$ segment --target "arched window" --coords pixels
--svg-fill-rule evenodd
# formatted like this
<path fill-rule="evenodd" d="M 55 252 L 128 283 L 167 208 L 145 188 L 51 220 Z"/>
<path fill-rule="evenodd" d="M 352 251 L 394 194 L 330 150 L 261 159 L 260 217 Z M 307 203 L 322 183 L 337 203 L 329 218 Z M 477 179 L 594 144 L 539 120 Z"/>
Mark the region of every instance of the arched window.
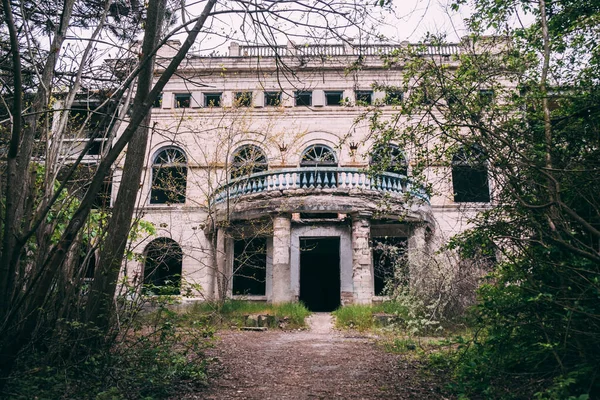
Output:
<path fill-rule="evenodd" d="M 301 167 L 337 167 L 337 159 L 333 150 L 327 146 L 319 144 L 308 146 L 302 154 L 300 164 Z"/>
<path fill-rule="evenodd" d="M 167 238 L 158 238 L 149 243 L 144 250 L 145 257 L 143 281 L 145 286 L 144 292 L 155 294 L 167 294 L 171 295 L 180 293 L 182 266 L 182 259 L 183 255 L 181 247 L 174 240 Z"/>
<path fill-rule="evenodd" d="M 231 168 L 231 177 L 234 178 L 251 175 L 252 174 L 266 171 L 268 168 L 267 158 L 263 150 L 257 146 L 251 145 L 244 145 L 236 150 L 233 154 Z"/>
<path fill-rule="evenodd" d="M 454 202 L 490 202 L 490 195 L 488 177 L 487 159 L 485 154 L 479 146 L 473 145 L 473 146 L 460 148 L 454 155 L 452 161 L 452 175 L 454 198 Z"/>
<path fill-rule="evenodd" d="M 371 164 L 376 167 L 377 170 L 399 174 L 407 176 L 408 172 L 408 164 L 402 150 L 397 146 L 390 144 L 388 145 L 378 145 L 374 147 L 372 154 Z"/>
<path fill-rule="evenodd" d="M 184 203 L 186 198 L 187 172 L 187 162 L 185 154 L 178 148 L 170 147 L 162 150 L 154 157 L 152 168 L 152 184 L 150 202 L 152 204 Z"/>

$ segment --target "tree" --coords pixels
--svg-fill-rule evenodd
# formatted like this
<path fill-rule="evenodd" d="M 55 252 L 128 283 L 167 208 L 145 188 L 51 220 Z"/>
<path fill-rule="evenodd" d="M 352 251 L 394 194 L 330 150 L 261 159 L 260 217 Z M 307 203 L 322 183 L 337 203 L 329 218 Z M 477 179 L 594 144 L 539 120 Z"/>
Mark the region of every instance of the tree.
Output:
<path fill-rule="evenodd" d="M 598 51 L 600 6 L 596 2 L 563 0 L 548 2 L 474 0 L 454 2 L 454 9 L 469 3 L 475 11 L 468 22 L 472 33 L 461 42 L 463 53 L 451 60 L 421 57 L 419 47 L 412 47 L 388 59 L 391 65 L 402 64 L 405 77 L 405 89 L 412 92 L 393 120 L 383 120 L 376 112 L 374 130 L 382 141 L 394 141 L 414 150 L 413 173 L 422 179 L 433 171 L 487 168 L 492 184 L 492 202 L 490 207 L 470 207 L 474 227 L 451 241 L 449 245 L 466 258 L 482 254 L 497 257 L 498 261 L 486 284 L 481 287 L 475 313 L 478 335 L 458 364 L 462 390 L 471 395 L 486 390 L 487 396 L 529 398 L 536 392 L 541 398 L 565 398 L 571 395 L 599 396 L 600 384 L 596 372 L 600 366 L 599 332 L 600 310 L 598 306 L 600 253 L 599 126 L 600 121 Z M 524 12 L 534 18 L 530 26 L 510 27 L 510 21 Z M 445 45 L 443 38 L 430 36 L 424 40 L 428 44 Z M 475 173 L 466 179 L 471 186 L 480 181 Z M 460 178 L 438 173 L 444 181 Z M 511 388 L 510 393 L 502 391 L 503 384 Z"/>
<path fill-rule="evenodd" d="M 4 155 L 1 193 L 0 306 L 0 386 L 11 372 L 16 359 L 27 345 L 48 339 L 62 321 L 92 322 L 106 332 L 114 315 L 113 299 L 120 265 L 132 222 L 131 216 L 143 160 L 134 149 L 144 150 L 149 110 L 163 88 L 200 36 L 202 45 L 224 33 L 218 19 L 224 15 L 238 15 L 245 39 L 271 43 L 285 31 L 291 38 L 322 31 L 322 38 L 343 38 L 344 28 L 364 29 L 370 10 L 369 2 L 297 1 L 270 1 L 259 3 L 205 1 L 193 8 L 153 1 L 148 4 L 111 2 L 100 4 L 66 0 L 57 8 L 30 2 L 4 0 L 2 4 L 3 17 L 0 33 L 10 46 L 1 48 L 3 70 L 2 93 L 2 151 Z M 115 209 L 100 216 L 92 210 L 109 172 L 127 145 L 129 149 L 123 177 L 131 186 L 121 188 Z M 100 247 L 101 259 L 92 290 L 87 297 L 87 313 L 82 313 L 82 274 L 75 248 L 90 239 L 84 232 L 94 223 L 94 246 Z M 181 32 L 187 37 L 155 82 L 151 81 L 153 55 L 171 36 Z M 71 183 L 82 163 L 90 156 L 98 142 L 104 144 L 81 197 L 75 195 L 76 188 Z M 82 146 L 68 159 L 64 153 L 64 143 L 86 133 Z M 182 16 L 178 26 L 167 31 L 161 21 L 161 14 L 172 24 L 174 14 Z M 143 34 L 144 38 L 140 55 L 129 40 Z M 118 54 L 110 62 L 101 64 L 98 59 L 115 48 Z M 292 24 L 298 31 L 285 29 L 285 24 Z M 48 38 L 49 47 L 39 38 Z M 225 40 L 233 33 L 225 31 Z M 9 59 L 12 71 L 5 67 Z"/>

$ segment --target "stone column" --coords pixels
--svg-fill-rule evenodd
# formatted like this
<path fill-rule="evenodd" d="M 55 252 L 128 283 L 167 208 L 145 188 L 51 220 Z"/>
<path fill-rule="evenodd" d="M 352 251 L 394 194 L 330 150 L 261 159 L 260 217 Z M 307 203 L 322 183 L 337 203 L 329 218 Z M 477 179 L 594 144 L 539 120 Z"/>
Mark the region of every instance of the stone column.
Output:
<path fill-rule="evenodd" d="M 428 274 L 425 270 L 430 262 L 429 258 L 431 257 L 429 235 L 427 224 L 423 223 L 419 224 L 416 224 L 411 227 L 411 234 L 408 240 L 408 253 L 407 255 L 411 289 L 419 289 L 422 285 L 424 276 Z"/>
<path fill-rule="evenodd" d="M 355 304 L 371 304 L 374 293 L 374 287 L 371 246 L 370 241 L 370 220 L 368 215 L 354 215 L 352 222 L 352 244 L 354 300 Z"/>
<path fill-rule="evenodd" d="M 273 273 L 272 284 L 272 303 L 278 303 L 292 301 L 293 297 L 291 289 L 290 247 L 291 237 L 291 220 L 290 216 L 277 215 L 273 219 L 273 244 L 272 269 Z"/>

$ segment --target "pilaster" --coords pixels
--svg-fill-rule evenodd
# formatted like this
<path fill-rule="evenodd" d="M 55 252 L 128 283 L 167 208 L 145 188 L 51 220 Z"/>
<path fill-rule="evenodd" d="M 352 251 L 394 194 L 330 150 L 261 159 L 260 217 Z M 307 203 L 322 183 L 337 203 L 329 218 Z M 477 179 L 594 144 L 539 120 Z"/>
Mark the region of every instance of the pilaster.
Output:
<path fill-rule="evenodd" d="M 370 241 L 370 231 L 371 225 L 369 215 L 358 214 L 352 216 L 352 254 L 353 260 L 352 264 L 353 268 L 354 302 L 357 304 L 371 304 L 374 293 L 374 287 L 371 246 Z"/>
<path fill-rule="evenodd" d="M 273 303 L 279 303 L 293 301 L 291 286 L 290 250 L 291 236 L 291 219 L 289 215 L 278 215 L 273 217 L 273 258 L 272 300 Z"/>

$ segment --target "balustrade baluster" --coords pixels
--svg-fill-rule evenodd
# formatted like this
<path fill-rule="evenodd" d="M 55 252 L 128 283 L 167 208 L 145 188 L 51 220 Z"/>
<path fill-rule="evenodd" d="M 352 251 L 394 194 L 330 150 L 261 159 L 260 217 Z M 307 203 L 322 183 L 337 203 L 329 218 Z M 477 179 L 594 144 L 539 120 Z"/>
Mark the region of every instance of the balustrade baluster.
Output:
<path fill-rule="evenodd" d="M 329 188 L 330 186 L 329 176 L 329 172 L 326 171 L 324 174 L 324 179 L 323 184 L 325 188 Z"/>
<path fill-rule="evenodd" d="M 309 188 L 314 188 L 314 176 L 315 172 L 313 171 L 311 171 L 309 177 Z"/>
<path fill-rule="evenodd" d="M 321 188 L 322 186 L 322 180 L 321 178 L 322 172 L 316 171 L 316 186 L 317 188 Z"/>
<path fill-rule="evenodd" d="M 280 189 L 279 185 L 280 187 L 279 177 L 279 173 L 276 173 L 273 178 L 274 178 L 274 186 L 275 190 L 279 190 Z"/>

